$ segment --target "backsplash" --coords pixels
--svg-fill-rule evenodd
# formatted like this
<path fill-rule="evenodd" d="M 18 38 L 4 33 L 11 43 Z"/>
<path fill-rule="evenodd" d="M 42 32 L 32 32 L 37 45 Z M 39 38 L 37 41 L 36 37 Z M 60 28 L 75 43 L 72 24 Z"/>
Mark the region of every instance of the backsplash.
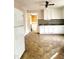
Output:
<path fill-rule="evenodd" d="M 38 21 L 38 25 L 64 25 L 64 19 L 53 19 L 49 20 L 39 19 Z"/>

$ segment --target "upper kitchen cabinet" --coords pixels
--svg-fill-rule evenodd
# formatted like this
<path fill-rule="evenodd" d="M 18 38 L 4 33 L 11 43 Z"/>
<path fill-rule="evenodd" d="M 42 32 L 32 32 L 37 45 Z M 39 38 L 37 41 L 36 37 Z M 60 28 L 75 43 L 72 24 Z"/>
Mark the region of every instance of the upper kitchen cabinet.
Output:
<path fill-rule="evenodd" d="M 53 7 L 50 6 L 50 7 L 44 9 L 44 19 L 48 20 L 53 19 L 64 19 L 64 7 L 57 7 L 59 8 L 55 7 L 57 8 Z"/>

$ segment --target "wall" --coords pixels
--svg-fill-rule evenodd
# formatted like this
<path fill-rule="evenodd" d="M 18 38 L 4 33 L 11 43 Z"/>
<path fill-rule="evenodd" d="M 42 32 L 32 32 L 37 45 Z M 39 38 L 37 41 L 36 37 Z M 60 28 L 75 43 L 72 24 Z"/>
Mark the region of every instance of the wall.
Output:
<path fill-rule="evenodd" d="M 37 12 L 38 14 L 38 19 L 44 19 L 44 10 L 41 10 Z"/>
<path fill-rule="evenodd" d="M 23 14 L 21 11 L 15 8 L 14 13 L 14 26 L 17 26 L 24 25 Z"/>
<path fill-rule="evenodd" d="M 26 22 L 26 27 L 29 29 L 26 31 L 30 32 L 31 31 L 31 27 L 34 32 L 38 32 L 38 19 L 44 19 L 44 11 L 42 10 L 27 10 L 26 19 L 27 17 Z M 32 23 L 31 21 L 32 19 L 31 20 L 31 15 L 32 15 L 35 14 L 37 15 L 37 22 Z M 28 22 L 28 23 L 27 24 L 27 22 Z"/>
<path fill-rule="evenodd" d="M 64 18 L 64 7 L 59 8 L 61 9 L 61 14 L 63 20 Z"/>
<path fill-rule="evenodd" d="M 38 19 L 44 19 L 44 10 L 29 10 L 26 12 L 31 13 L 37 13 L 38 15 Z"/>
<path fill-rule="evenodd" d="M 47 7 L 49 8 L 45 8 L 44 11 L 44 19 L 63 19 L 64 17 L 64 13 L 63 15 L 64 11 L 64 7 L 60 8 L 62 7 L 58 8 L 52 7 Z"/>
<path fill-rule="evenodd" d="M 14 59 L 20 59 L 20 58 L 22 55 L 25 49 L 24 40 L 25 29 L 23 28 L 25 28 L 24 23 L 23 12 L 18 9 L 15 8 L 14 11 Z"/>
<path fill-rule="evenodd" d="M 25 24 L 25 31 L 26 29 L 25 34 L 28 34 L 31 30 L 30 18 L 30 13 L 27 13 L 27 11 L 24 12 Z"/>

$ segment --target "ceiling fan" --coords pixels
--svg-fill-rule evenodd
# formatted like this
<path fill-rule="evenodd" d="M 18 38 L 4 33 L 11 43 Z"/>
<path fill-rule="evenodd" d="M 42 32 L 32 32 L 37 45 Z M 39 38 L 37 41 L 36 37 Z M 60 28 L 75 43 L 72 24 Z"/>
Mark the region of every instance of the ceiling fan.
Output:
<path fill-rule="evenodd" d="M 48 6 L 55 5 L 53 2 L 53 4 L 49 4 L 49 2 L 47 1 L 45 1 L 45 5 L 46 9 Z"/>

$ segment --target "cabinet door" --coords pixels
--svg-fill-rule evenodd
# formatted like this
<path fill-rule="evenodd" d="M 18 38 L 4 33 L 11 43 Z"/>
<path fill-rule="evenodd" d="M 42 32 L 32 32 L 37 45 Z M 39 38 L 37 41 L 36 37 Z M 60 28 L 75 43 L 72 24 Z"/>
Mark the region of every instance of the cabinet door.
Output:
<path fill-rule="evenodd" d="M 52 26 L 52 34 L 64 34 L 64 26 L 62 25 L 54 25 L 56 26 Z"/>
<path fill-rule="evenodd" d="M 44 18 L 45 20 L 49 20 L 52 19 L 52 15 L 51 11 L 53 11 L 49 8 L 46 8 L 44 11 Z"/>
<path fill-rule="evenodd" d="M 64 8 L 57 8 L 49 7 L 45 9 L 44 10 L 44 18 L 45 20 L 56 19 L 63 19 L 64 17 Z"/>
<path fill-rule="evenodd" d="M 45 26 L 41 25 L 43 26 L 39 26 L 39 32 L 40 34 L 44 34 L 45 32 Z"/>

